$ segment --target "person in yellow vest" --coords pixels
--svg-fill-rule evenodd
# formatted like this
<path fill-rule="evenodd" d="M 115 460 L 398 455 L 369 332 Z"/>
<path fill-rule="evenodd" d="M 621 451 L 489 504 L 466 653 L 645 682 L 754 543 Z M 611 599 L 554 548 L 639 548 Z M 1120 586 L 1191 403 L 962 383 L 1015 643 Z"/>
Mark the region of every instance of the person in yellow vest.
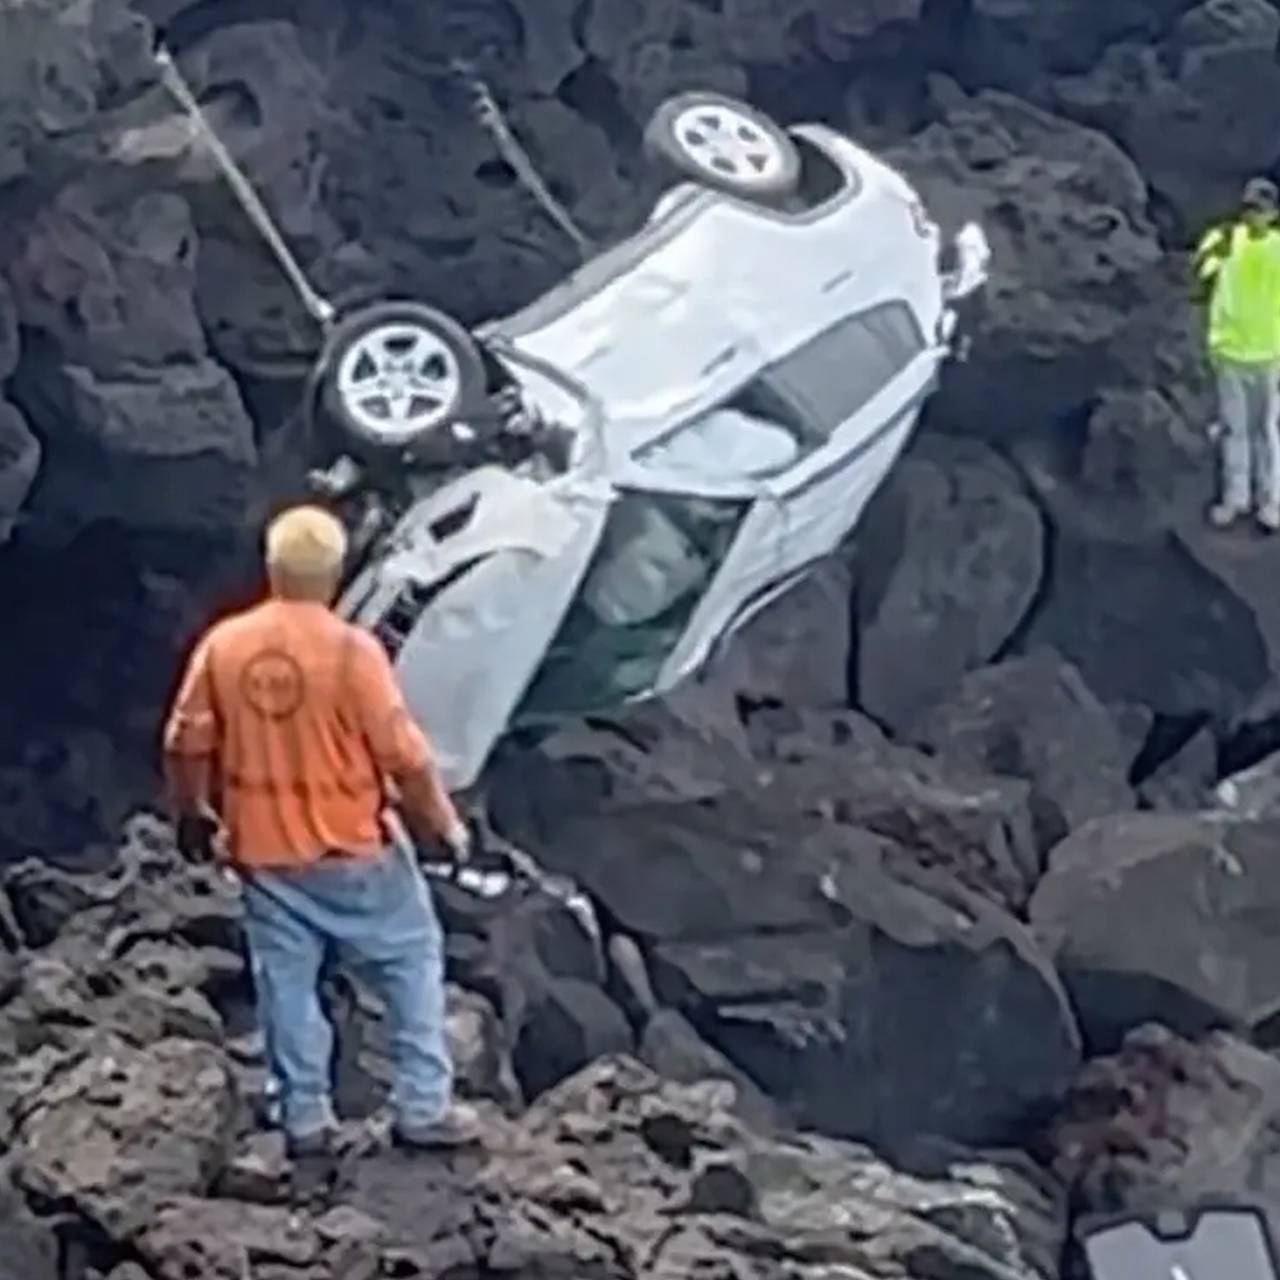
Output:
<path fill-rule="evenodd" d="M 1267 178 L 1255 177 L 1245 185 L 1238 216 L 1207 231 L 1194 251 L 1193 270 L 1200 298 L 1207 304 L 1207 343 L 1216 384 L 1222 453 L 1221 495 L 1208 511 L 1211 524 L 1224 529 L 1252 509 L 1260 526 L 1269 533 L 1280 530 L 1280 232 L 1280 190 Z"/>

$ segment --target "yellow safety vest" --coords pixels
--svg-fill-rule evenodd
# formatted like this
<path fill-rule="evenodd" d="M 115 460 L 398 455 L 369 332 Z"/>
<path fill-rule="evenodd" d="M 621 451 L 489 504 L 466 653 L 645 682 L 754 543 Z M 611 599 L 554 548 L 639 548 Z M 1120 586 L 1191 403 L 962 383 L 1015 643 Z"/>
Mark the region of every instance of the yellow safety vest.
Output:
<path fill-rule="evenodd" d="M 1212 228 L 1202 239 L 1195 252 L 1194 269 L 1199 283 L 1212 286 L 1208 318 L 1208 347 L 1213 357 L 1243 363 L 1280 362 L 1280 228 L 1267 230 L 1259 235 L 1252 234 L 1243 223 Z"/>

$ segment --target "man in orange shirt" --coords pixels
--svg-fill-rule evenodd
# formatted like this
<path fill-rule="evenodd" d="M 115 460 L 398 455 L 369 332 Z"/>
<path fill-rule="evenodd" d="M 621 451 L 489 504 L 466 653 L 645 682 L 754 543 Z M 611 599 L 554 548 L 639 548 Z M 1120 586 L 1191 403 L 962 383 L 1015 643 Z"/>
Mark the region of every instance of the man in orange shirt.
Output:
<path fill-rule="evenodd" d="M 385 652 L 371 634 L 340 619 L 332 610 L 346 553 L 346 533 L 334 516 L 306 505 L 283 513 L 268 528 L 265 553 L 272 598 L 213 627 L 199 643 L 188 665 L 164 734 L 166 775 L 178 815 L 179 842 L 189 854 L 208 853 L 228 859 L 243 881 L 247 931 L 271 1065 L 281 1091 L 283 1121 L 291 1152 L 305 1154 L 327 1150 L 336 1126 L 330 1097 L 333 1033 L 319 1003 L 319 980 L 327 953 L 353 963 L 383 998 L 390 1018 L 396 1077 L 392 1098 L 395 1137 L 408 1146 L 450 1145 L 473 1137 L 477 1119 L 469 1107 L 451 1106 L 452 1070 L 445 1034 L 442 936 L 424 877 L 411 851 L 388 828 L 392 792 L 419 841 L 442 840 L 461 862 L 469 853 L 469 833 L 440 782 L 428 740 L 409 714 Z"/>

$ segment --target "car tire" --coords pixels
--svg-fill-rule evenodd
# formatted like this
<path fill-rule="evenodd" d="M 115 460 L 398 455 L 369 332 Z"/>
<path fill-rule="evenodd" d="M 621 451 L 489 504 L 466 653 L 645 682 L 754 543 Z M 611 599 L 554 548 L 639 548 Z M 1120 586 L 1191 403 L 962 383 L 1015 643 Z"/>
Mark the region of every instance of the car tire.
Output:
<path fill-rule="evenodd" d="M 336 426 L 354 451 L 363 454 L 402 453 L 413 449 L 479 409 L 484 402 L 485 373 L 477 345 L 466 328 L 439 310 L 414 302 L 378 302 L 360 307 L 332 328 L 313 375 L 313 392 L 326 417 Z"/>
<path fill-rule="evenodd" d="M 644 134 L 644 146 L 651 155 L 674 167 L 684 177 L 743 198 L 771 201 L 792 194 L 800 183 L 801 159 L 797 145 L 781 126 L 756 108 L 729 96 L 708 91 L 680 93 L 661 104 L 652 116 Z"/>

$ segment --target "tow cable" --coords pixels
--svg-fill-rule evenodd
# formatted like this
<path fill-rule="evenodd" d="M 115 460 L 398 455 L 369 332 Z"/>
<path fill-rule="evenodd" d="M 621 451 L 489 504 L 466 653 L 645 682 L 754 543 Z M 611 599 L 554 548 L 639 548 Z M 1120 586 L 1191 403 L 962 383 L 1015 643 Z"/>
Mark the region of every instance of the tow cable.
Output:
<path fill-rule="evenodd" d="M 209 149 L 222 173 L 245 212 L 269 246 L 305 308 L 323 329 L 327 330 L 335 318 L 337 308 L 316 290 L 300 266 L 252 185 L 208 122 L 195 96 L 179 71 L 168 49 L 160 43 L 154 53 L 163 85 L 182 108 Z"/>
<path fill-rule="evenodd" d="M 335 320 L 337 308 L 315 288 L 295 257 L 255 189 L 206 118 L 196 96 L 180 72 L 169 49 L 162 43 L 158 43 L 153 54 L 163 85 L 184 112 L 209 151 L 242 208 L 269 247 L 306 310 L 327 334 Z M 456 60 L 449 67 L 468 89 L 477 123 L 492 137 L 495 147 L 533 199 L 575 245 L 584 260 L 592 251 L 593 245 L 551 191 L 511 129 L 490 90 L 468 61 Z"/>

